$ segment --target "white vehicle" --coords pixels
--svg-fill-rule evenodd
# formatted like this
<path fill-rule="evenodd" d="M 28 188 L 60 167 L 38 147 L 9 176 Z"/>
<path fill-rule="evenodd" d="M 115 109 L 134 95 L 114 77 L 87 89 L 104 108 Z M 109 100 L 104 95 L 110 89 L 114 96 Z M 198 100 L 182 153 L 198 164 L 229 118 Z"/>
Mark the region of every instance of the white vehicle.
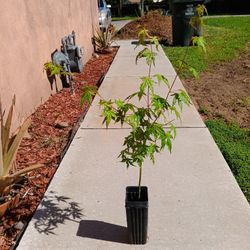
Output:
<path fill-rule="evenodd" d="M 104 0 L 98 0 L 99 16 L 99 23 L 100 29 L 102 29 L 104 30 L 108 28 L 108 27 L 111 23 L 111 10 L 110 12 L 111 5 L 107 5 L 106 1 Z"/>

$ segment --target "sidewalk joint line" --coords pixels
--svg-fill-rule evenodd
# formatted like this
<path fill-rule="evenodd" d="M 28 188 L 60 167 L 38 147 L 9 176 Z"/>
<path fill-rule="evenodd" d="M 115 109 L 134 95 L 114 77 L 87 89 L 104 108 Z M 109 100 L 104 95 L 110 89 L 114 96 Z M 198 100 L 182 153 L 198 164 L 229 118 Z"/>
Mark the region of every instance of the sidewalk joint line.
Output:
<path fill-rule="evenodd" d="M 131 130 L 131 128 L 99 128 L 91 127 L 85 128 L 87 127 L 83 128 L 82 127 L 79 129 L 84 130 Z M 207 129 L 207 127 L 205 126 L 198 126 L 192 127 L 186 126 L 184 127 L 176 126 L 176 129 L 198 129 L 203 128 Z M 170 128 L 168 127 L 163 127 L 166 128 Z"/>

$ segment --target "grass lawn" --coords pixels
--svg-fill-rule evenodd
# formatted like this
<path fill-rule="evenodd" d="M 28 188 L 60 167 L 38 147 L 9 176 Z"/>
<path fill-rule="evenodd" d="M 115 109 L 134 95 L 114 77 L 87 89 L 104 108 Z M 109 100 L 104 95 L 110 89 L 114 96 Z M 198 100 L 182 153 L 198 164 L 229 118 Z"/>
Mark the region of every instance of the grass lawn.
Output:
<path fill-rule="evenodd" d="M 117 21 L 130 20 L 134 20 L 138 18 L 139 17 L 136 17 L 132 16 L 134 17 L 130 16 L 126 16 L 122 17 L 112 17 L 112 21 Z"/>
<path fill-rule="evenodd" d="M 212 18 L 208 18 L 204 19 L 204 36 L 206 41 L 207 53 L 206 55 L 199 53 L 197 49 L 190 47 L 188 53 L 187 60 L 186 60 L 188 64 L 196 69 L 199 73 L 205 70 L 210 66 L 220 62 L 230 61 L 234 58 L 240 53 L 244 51 L 246 43 L 250 41 L 250 15 L 245 17 L 234 17 Z M 175 65 L 176 60 L 182 58 L 183 54 L 186 49 L 185 47 L 164 47 L 165 52 L 169 58 L 171 62 Z M 187 77 L 191 76 L 187 73 L 183 73 L 182 77 Z"/>
<path fill-rule="evenodd" d="M 236 124 L 227 124 L 222 121 L 216 120 L 212 120 L 205 122 L 222 153 L 227 162 L 231 169 L 240 187 L 243 192 L 250 203 L 250 129 L 243 129 L 239 128 Z"/>

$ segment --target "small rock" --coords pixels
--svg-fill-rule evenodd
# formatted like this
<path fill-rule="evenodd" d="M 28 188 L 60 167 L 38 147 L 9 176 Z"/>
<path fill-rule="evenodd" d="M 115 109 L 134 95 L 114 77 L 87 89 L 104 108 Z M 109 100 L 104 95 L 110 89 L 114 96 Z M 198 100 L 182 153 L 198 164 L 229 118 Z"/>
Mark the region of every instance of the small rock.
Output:
<path fill-rule="evenodd" d="M 61 129 L 65 128 L 69 126 L 68 122 L 60 121 L 56 121 L 55 124 L 55 128 L 57 128 Z"/>
<path fill-rule="evenodd" d="M 13 227 L 18 230 L 22 230 L 24 226 L 24 223 L 20 221 Z"/>
<path fill-rule="evenodd" d="M 245 69 L 246 68 L 250 68 L 250 64 L 244 64 Z"/>
<path fill-rule="evenodd" d="M 93 53 L 92 56 L 95 58 L 99 58 L 99 55 L 97 53 Z"/>
<path fill-rule="evenodd" d="M 242 81 L 245 83 L 250 83 L 250 78 L 246 78 Z"/>
<path fill-rule="evenodd" d="M 33 138 L 32 137 L 28 132 L 27 130 L 24 136 L 24 138 L 29 139 Z"/>

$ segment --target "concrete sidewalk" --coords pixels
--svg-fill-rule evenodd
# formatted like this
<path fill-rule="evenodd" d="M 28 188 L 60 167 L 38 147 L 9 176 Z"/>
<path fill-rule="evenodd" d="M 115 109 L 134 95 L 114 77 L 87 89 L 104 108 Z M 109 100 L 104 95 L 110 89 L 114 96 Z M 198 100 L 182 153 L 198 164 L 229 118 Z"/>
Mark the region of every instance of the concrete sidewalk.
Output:
<path fill-rule="evenodd" d="M 110 129 L 104 129 L 101 123 L 100 112 L 98 105 L 98 97 L 96 97 L 50 185 L 42 202 L 30 223 L 19 245 L 18 250 L 39 249 L 66 249 L 107 250 L 140 249 L 161 250 L 172 249 L 189 250 L 214 249 L 219 250 L 228 249 L 250 250 L 250 214 L 249 205 L 237 184 L 228 166 L 200 117 L 194 106 L 184 109 L 182 121 L 177 123 L 177 137 L 173 145 L 173 151 L 171 155 L 166 151 L 157 156 L 155 166 L 147 161 L 144 166 L 142 184 L 149 187 L 149 239 L 146 245 L 133 246 L 127 243 L 126 227 L 125 202 L 125 186 L 137 185 L 138 168 L 125 169 L 116 157 L 121 149 L 124 136 L 128 134 L 128 128 L 121 128 L 113 125 Z M 146 65 L 141 62 L 135 67 L 135 51 L 131 41 L 121 41 L 118 53 L 100 88 L 100 93 L 105 97 L 123 97 L 135 90 L 139 83 L 138 78 L 146 73 Z M 157 60 L 155 72 L 162 73 L 169 79 L 173 79 L 175 72 L 169 60 L 165 56 L 161 49 Z M 175 88 L 184 88 L 179 78 Z"/>

